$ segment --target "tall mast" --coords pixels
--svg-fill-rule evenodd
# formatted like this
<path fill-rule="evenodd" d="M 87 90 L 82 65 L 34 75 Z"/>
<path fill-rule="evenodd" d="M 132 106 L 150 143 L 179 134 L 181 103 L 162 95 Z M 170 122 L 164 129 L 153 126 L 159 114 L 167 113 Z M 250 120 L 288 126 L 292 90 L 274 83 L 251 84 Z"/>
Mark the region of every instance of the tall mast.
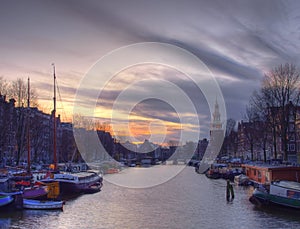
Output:
<path fill-rule="evenodd" d="M 27 163 L 28 167 L 27 168 L 27 172 L 30 173 L 31 162 L 30 147 L 30 79 L 28 76 L 28 83 L 27 100 Z"/>
<path fill-rule="evenodd" d="M 57 157 L 56 140 L 56 78 L 55 69 L 55 65 L 53 62 L 52 67 L 53 65 L 53 71 L 54 91 L 53 102 L 54 106 L 53 113 L 53 145 L 54 161 L 54 169 L 56 172 L 57 168 Z"/>

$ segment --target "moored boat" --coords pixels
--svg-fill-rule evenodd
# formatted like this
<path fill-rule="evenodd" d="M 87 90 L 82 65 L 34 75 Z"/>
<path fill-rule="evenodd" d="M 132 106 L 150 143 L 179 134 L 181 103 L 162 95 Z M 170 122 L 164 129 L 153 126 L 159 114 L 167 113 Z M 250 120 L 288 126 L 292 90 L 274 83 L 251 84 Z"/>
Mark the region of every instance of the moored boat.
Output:
<path fill-rule="evenodd" d="M 101 183 L 103 179 L 96 172 L 90 171 L 86 171 L 84 172 L 80 171 L 80 167 L 74 171 L 72 169 L 72 165 L 69 165 L 70 168 L 66 168 L 68 172 L 63 172 L 59 171 L 58 164 L 57 156 L 56 137 L 57 135 L 56 126 L 56 81 L 55 66 L 53 63 L 53 89 L 54 95 L 53 99 L 54 105 L 52 113 L 53 119 L 53 162 L 53 166 L 52 170 L 49 174 L 50 177 L 40 180 L 40 181 L 45 183 L 58 182 L 59 186 L 59 192 L 60 197 L 65 196 L 71 196 L 80 194 L 87 190 L 91 187 L 99 182 Z"/>
<path fill-rule="evenodd" d="M 51 182 L 56 181 L 54 182 L 59 182 L 59 187 L 61 196 L 75 195 L 79 194 L 84 193 L 92 187 L 99 183 L 101 183 L 102 187 L 102 182 L 103 178 L 95 172 L 91 171 L 85 171 L 87 172 L 70 173 L 66 173 L 62 172 L 53 174 L 53 178 L 48 178 L 41 181 L 47 183 Z M 101 187 L 100 186 L 99 187 L 99 192 Z"/>
<path fill-rule="evenodd" d="M 0 207 L 3 207 L 10 204 L 14 201 L 14 198 L 12 196 L 8 195 L 0 195 Z"/>
<path fill-rule="evenodd" d="M 19 210 L 23 209 L 23 201 L 22 192 L 7 192 L 9 193 L 4 192 L 0 192 L 0 209 L 8 210 L 7 209 Z"/>
<path fill-rule="evenodd" d="M 241 174 L 234 177 L 234 182 L 236 185 L 243 186 L 247 186 L 251 184 L 251 182 L 249 178 L 250 177 L 245 176 L 247 175 Z"/>
<path fill-rule="evenodd" d="M 63 210 L 63 201 L 45 201 L 37 200 L 27 199 L 23 199 L 23 205 L 24 209 L 42 210 Z"/>
<path fill-rule="evenodd" d="M 208 178 L 213 179 L 218 179 L 223 177 L 222 174 L 223 174 L 222 171 L 223 168 L 227 168 L 227 165 L 225 164 L 221 164 L 215 163 L 211 165 L 209 169 L 205 174 Z"/>
<path fill-rule="evenodd" d="M 292 181 L 278 181 L 270 183 L 270 187 L 269 190 L 261 186 L 255 189 L 252 195 L 249 200 L 252 203 L 259 206 L 274 204 L 281 206 L 293 208 L 298 209 L 300 209 L 300 183 Z"/>
<path fill-rule="evenodd" d="M 213 179 L 217 179 L 221 178 L 221 174 L 217 171 L 212 170 L 208 170 L 205 174 L 207 178 Z"/>

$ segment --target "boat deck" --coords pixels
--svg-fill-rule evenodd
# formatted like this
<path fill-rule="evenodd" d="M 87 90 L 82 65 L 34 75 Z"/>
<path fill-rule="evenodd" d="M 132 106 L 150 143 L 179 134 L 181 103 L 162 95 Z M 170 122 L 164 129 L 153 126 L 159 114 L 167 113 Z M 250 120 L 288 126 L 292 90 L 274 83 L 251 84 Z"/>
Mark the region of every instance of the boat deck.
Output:
<path fill-rule="evenodd" d="M 279 181 L 277 182 L 273 182 L 273 186 L 274 185 L 285 188 L 289 189 L 293 189 L 299 191 L 300 191 L 300 183 L 292 181 Z"/>

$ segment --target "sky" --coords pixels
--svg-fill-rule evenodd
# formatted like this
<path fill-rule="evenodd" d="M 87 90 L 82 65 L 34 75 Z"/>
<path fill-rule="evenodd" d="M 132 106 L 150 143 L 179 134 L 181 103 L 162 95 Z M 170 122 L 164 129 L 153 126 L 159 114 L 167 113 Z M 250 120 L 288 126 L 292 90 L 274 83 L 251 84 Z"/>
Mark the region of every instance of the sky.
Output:
<path fill-rule="evenodd" d="M 19 78 L 31 78 L 32 87 L 36 88 L 40 105 L 48 113 L 52 108 L 52 78 L 53 70 L 51 64 L 55 63 L 57 80 L 59 88 L 58 105 L 58 112 L 67 120 L 73 110 L 76 96 L 84 81 L 103 58 L 123 47 L 145 42 L 157 42 L 177 47 L 197 57 L 208 68 L 200 74 L 211 74 L 216 81 L 223 95 L 223 99 L 216 95 L 214 100 L 224 104 L 227 113 L 220 116 L 241 120 L 246 106 L 253 91 L 259 89 L 264 74 L 280 64 L 291 63 L 299 65 L 300 35 L 300 1 L 278 1 L 274 0 L 252 1 L 173 1 L 105 1 L 89 0 L 85 1 L 73 0 L 29 0 L 25 1 L 1 0 L 0 15 L 0 76 L 9 81 Z M 118 72 L 110 72 L 111 78 L 106 82 L 99 72 L 96 79 L 105 83 L 105 87 L 84 88 L 84 99 L 80 103 L 93 104 L 94 99 L 93 89 L 99 93 L 96 104 L 96 115 L 104 122 L 116 122 L 115 135 L 133 135 L 136 142 L 148 138 L 156 141 L 166 141 L 177 139 L 183 129 L 192 132 L 200 131 L 200 137 L 208 137 L 212 112 L 210 104 L 206 100 L 206 95 L 197 86 L 205 77 L 195 83 L 190 79 L 188 72 L 183 72 L 176 67 L 150 63 L 136 66 L 129 66 Z M 179 99 L 177 108 L 167 101 L 162 101 L 158 95 L 167 94 L 172 98 L 176 97 L 178 91 L 183 93 L 195 107 L 196 115 L 189 106 L 184 110 L 187 102 Z M 154 94 L 151 98 L 146 96 L 141 102 L 135 100 L 150 91 Z M 121 95 L 122 106 L 112 112 L 113 106 L 119 101 Z M 124 113 L 126 107 L 130 107 L 128 114 Z M 126 129 L 128 122 L 131 127 Z M 131 59 L 130 54 L 126 58 Z M 115 115 L 112 121 L 112 113 Z M 110 64 L 114 66 L 113 60 Z"/>

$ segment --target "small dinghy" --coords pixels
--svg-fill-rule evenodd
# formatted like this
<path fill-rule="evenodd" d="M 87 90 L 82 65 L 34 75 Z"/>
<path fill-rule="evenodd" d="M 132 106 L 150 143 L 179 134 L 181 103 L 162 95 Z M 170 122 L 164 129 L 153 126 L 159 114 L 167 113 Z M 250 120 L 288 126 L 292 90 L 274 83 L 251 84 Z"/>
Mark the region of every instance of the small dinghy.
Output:
<path fill-rule="evenodd" d="M 43 210 L 63 210 L 63 201 L 56 201 L 44 200 L 46 201 L 41 200 L 23 199 L 23 207 L 26 209 Z"/>

